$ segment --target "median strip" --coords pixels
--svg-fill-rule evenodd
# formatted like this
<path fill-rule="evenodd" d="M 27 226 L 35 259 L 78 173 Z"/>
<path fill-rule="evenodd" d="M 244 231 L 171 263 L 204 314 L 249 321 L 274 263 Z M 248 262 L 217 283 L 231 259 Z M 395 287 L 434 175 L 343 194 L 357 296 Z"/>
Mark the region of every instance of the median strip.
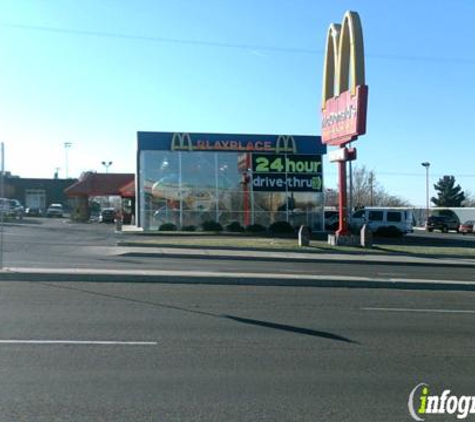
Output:
<path fill-rule="evenodd" d="M 462 314 L 475 314 L 475 310 L 462 310 L 440 309 L 428 309 L 406 308 L 378 308 L 369 307 L 365 308 L 360 308 L 365 311 L 388 312 L 406 312 L 425 313 L 429 313 Z"/>
<path fill-rule="evenodd" d="M 17 340 L 13 339 L 11 340 L 0 340 L 0 345 L 4 344 L 5 345 L 82 345 L 105 346 L 114 345 L 127 346 L 154 346 L 159 343 L 152 341 L 105 341 L 83 340 Z"/>

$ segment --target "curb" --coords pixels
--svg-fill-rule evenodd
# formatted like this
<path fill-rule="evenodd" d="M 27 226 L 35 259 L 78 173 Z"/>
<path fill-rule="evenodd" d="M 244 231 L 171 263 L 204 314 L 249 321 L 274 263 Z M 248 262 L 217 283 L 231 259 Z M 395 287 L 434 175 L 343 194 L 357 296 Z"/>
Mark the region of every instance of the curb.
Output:
<path fill-rule="evenodd" d="M 284 255 L 286 252 L 271 252 L 267 251 L 268 256 L 263 256 L 235 254 L 220 250 L 213 250 L 212 253 L 198 252 L 193 251 L 189 252 L 178 251 L 142 252 L 133 251 L 120 253 L 120 256 L 126 257 L 149 258 L 161 258 L 168 257 L 172 258 L 218 260 L 255 261 L 268 262 L 283 261 L 297 263 L 327 263 L 344 264 L 367 265 L 393 265 L 397 264 L 409 266 L 425 266 L 430 265 L 433 267 L 455 267 L 468 268 L 475 267 L 475 262 L 457 261 L 453 259 L 445 258 L 449 261 L 441 261 L 441 259 L 421 257 L 409 257 L 401 255 L 385 259 L 388 256 L 368 256 L 352 255 L 348 257 L 338 255 L 334 257 L 330 256 L 310 256 L 303 253 L 301 257 Z M 243 250 L 238 252 L 244 253 L 247 251 Z M 271 256 L 275 253 L 280 256 Z M 298 254 L 293 252 L 287 252 L 287 253 Z"/>
<path fill-rule="evenodd" d="M 246 286 L 301 287 L 338 288 L 391 289 L 408 290 L 457 291 L 475 291 L 475 282 L 463 281 L 424 280 L 420 279 L 409 280 L 403 279 L 376 279 L 363 277 L 337 276 L 332 275 L 326 276 L 312 276 L 272 274 L 215 273 L 195 272 L 129 272 L 49 269 L 30 270 L 26 269 L 7 269 L 0 272 L 0 281 L 35 282 L 103 282 L 126 283 L 196 284 L 211 285 Z"/>

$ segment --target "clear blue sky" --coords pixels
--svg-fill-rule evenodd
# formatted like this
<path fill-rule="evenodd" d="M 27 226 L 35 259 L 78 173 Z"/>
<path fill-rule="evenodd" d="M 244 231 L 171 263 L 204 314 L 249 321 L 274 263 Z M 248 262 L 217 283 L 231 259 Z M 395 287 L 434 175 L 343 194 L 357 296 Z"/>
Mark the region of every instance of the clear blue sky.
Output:
<path fill-rule="evenodd" d="M 367 134 L 357 141 L 358 164 L 375 171 L 378 180 L 389 192 L 403 197 L 418 205 L 425 204 L 425 171 L 420 162 L 430 161 L 431 186 L 444 174 L 453 174 L 464 189 L 475 193 L 475 142 L 473 132 L 475 108 L 475 56 L 473 24 L 475 0 L 328 1 L 318 0 L 81 0 L 1 0 L 0 5 L 0 139 L 6 147 L 6 170 L 24 177 L 51 177 L 58 166 L 61 178 L 65 175 L 65 142 L 73 143 L 68 152 L 69 176 L 77 177 L 84 170 L 104 171 L 101 161 L 113 161 L 111 172 L 135 172 L 136 131 L 189 131 L 238 133 L 319 134 L 323 57 L 327 28 L 331 22 L 340 23 L 346 10 L 357 10 L 362 18 L 366 53 L 367 81 L 370 90 Z M 326 163 L 326 187 L 336 187 L 336 165 Z"/>

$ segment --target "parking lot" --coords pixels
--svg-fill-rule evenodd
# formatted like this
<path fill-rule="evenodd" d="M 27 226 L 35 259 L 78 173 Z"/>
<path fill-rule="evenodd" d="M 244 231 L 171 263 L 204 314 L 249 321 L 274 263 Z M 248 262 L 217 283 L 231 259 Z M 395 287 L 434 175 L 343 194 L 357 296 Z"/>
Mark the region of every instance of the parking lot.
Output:
<path fill-rule="evenodd" d="M 88 224 L 72 223 L 66 218 L 36 218 L 26 217 L 21 220 L 5 220 L 3 233 L 4 239 L 3 259 L 5 267 L 14 267 L 33 266 L 37 267 L 48 266 L 74 266 L 87 267 L 89 260 L 99 257 L 98 251 L 102 248 L 114 247 L 116 243 L 116 237 L 113 225 L 105 224 Z"/>
<path fill-rule="evenodd" d="M 44 267 L 76 267 L 80 268 L 95 267 L 131 266 L 152 265 L 148 261 L 141 264 L 125 259 L 120 260 L 116 257 L 117 253 L 117 241 L 125 236 L 115 233 L 115 226 L 111 224 L 90 223 L 86 224 L 70 222 L 67 218 L 26 218 L 22 220 L 4 221 L 4 252 L 3 257 L 5 267 L 21 267 L 25 266 Z M 422 230 L 415 230 L 412 234 L 399 238 L 375 238 L 375 245 L 391 245 L 398 244 L 410 246 L 462 247 L 475 248 L 475 235 L 462 235 L 454 232 L 446 233 L 435 232 L 429 233 Z M 144 239 L 138 235 L 127 235 L 127 239 Z"/>

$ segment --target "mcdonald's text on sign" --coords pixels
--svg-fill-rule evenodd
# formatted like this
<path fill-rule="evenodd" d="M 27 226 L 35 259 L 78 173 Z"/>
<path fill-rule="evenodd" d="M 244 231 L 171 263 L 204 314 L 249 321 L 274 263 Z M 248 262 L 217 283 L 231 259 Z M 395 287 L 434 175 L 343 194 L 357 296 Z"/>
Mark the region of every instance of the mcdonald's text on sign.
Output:
<path fill-rule="evenodd" d="M 355 95 L 352 95 L 351 91 L 346 91 L 336 97 L 331 98 L 326 101 L 325 107 L 322 111 L 322 143 L 332 145 L 341 145 L 350 142 L 366 132 L 367 91 L 367 86 L 357 86 Z"/>

